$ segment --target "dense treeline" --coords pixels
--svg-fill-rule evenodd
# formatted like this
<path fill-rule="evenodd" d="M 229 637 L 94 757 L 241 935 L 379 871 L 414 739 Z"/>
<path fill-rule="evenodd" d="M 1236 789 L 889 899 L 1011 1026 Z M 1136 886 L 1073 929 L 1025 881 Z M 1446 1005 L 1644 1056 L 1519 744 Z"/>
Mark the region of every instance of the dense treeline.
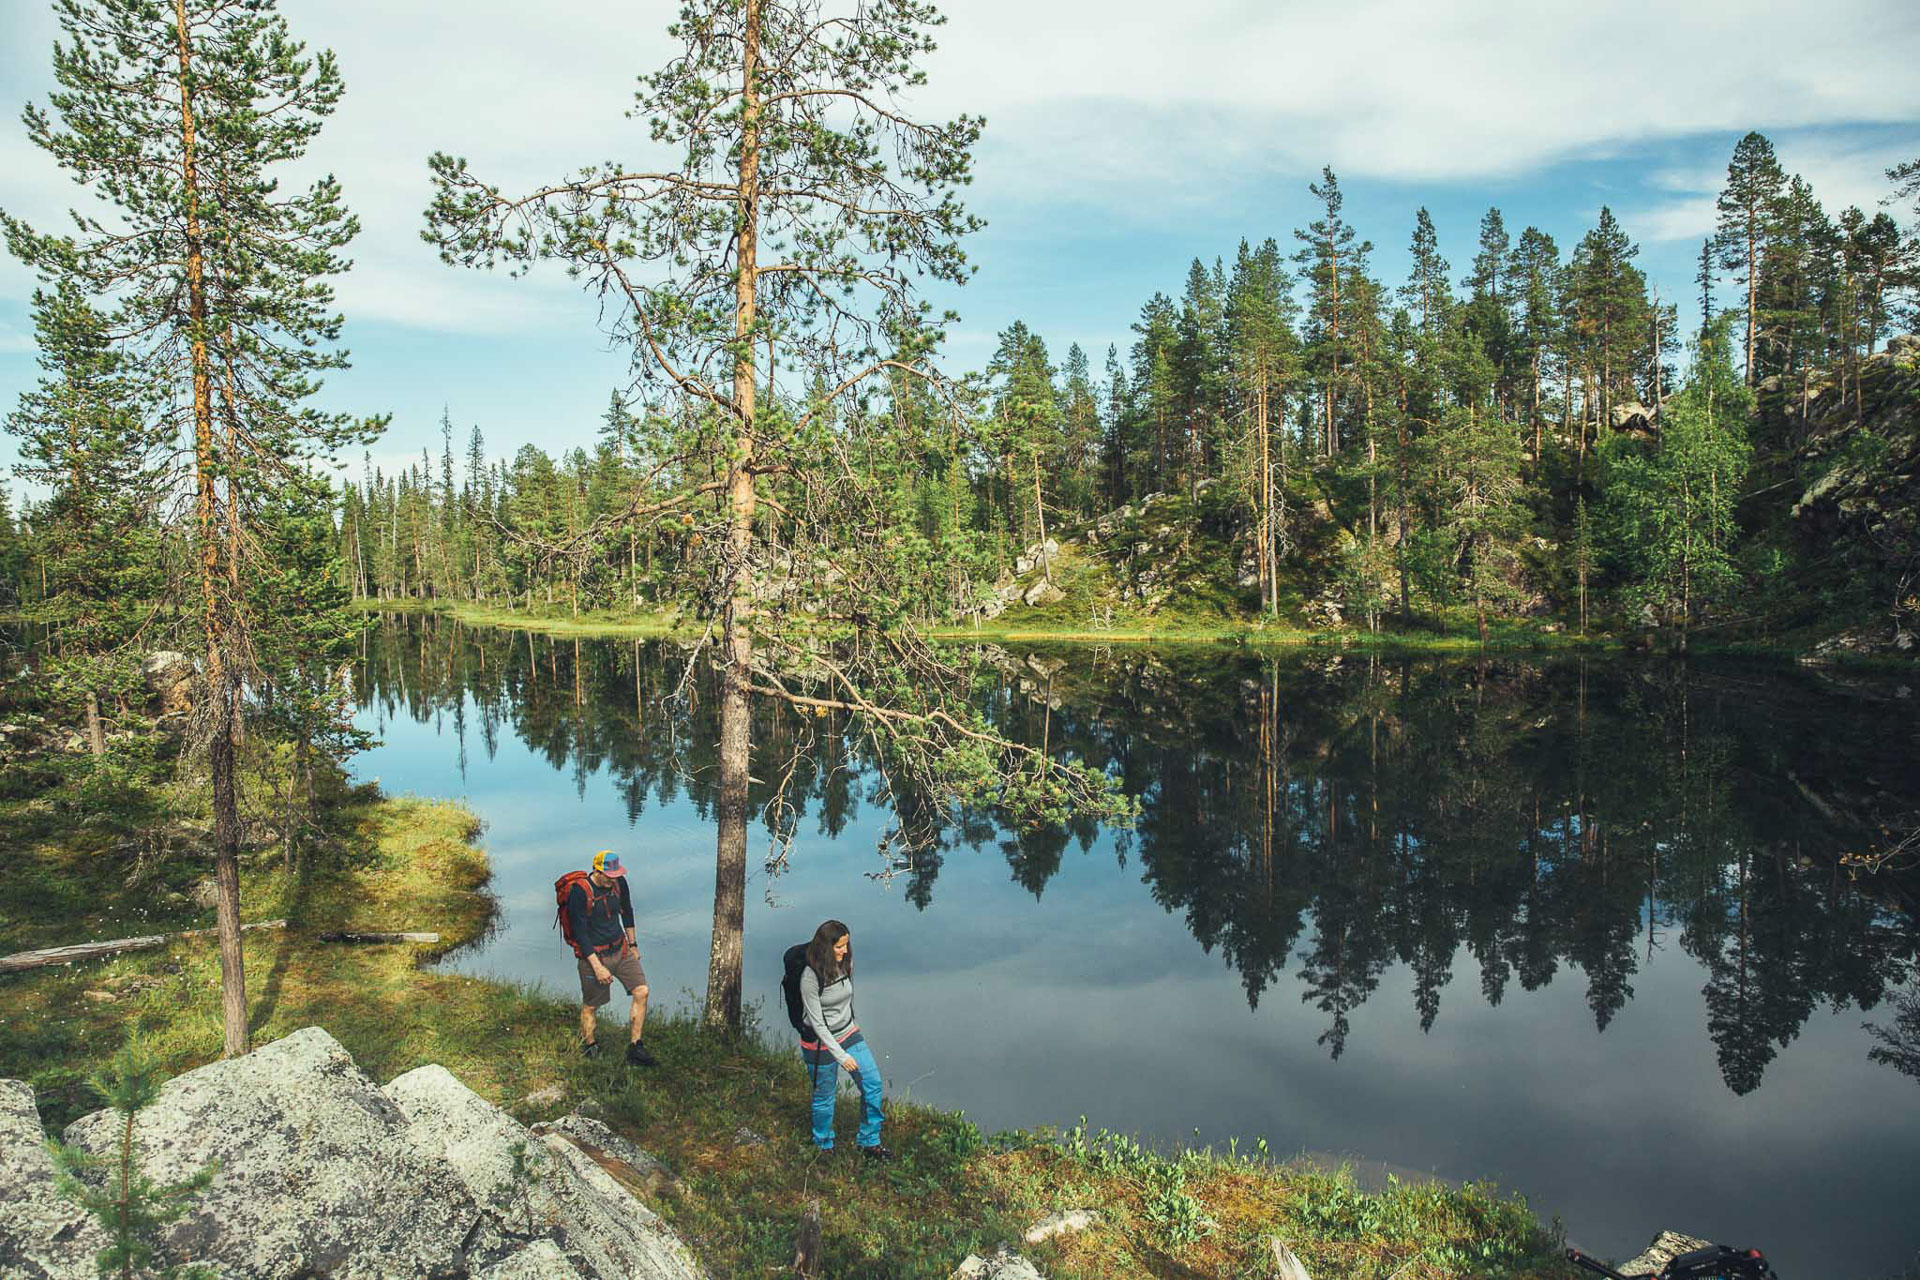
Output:
<path fill-rule="evenodd" d="M 1886 212 L 1826 214 L 1804 180 L 1783 173 L 1766 138 L 1751 133 L 1735 148 L 1716 235 L 1702 245 L 1696 298 L 1663 299 L 1635 263 L 1638 250 L 1609 209 L 1569 251 L 1534 226 L 1512 235 L 1497 208 L 1483 217 L 1468 269 L 1457 279 L 1424 208 L 1415 213 L 1406 281 L 1379 280 L 1331 169 L 1311 186 L 1317 214 L 1290 242 L 1241 243 L 1230 262 L 1194 260 L 1178 300 L 1158 292 L 1142 306 L 1130 352 L 1109 348 L 1099 375 L 1076 343 L 1057 365 L 1043 337 L 1016 320 L 957 403 L 936 403 L 901 385 L 856 412 L 891 418 L 899 449 L 855 459 L 896 503 L 870 530 L 809 528 L 797 494 L 769 477 L 767 527 L 773 541 L 827 555 L 846 536 L 887 536 L 904 544 L 911 612 L 929 622 L 967 611 L 1020 550 L 1154 493 L 1185 497 L 1184 520 L 1228 534 L 1247 611 L 1295 611 L 1312 597 L 1366 626 L 1456 612 L 1545 616 L 1585 628 L 1592 613 L 1685 627 L 1714 615 L 1780 617 L 1803 549 L 1764 507 L 1741 510 L 1742 495 L 1812 479 L 1797 458 L 1792 403 L 1829 384 L 1861 408 L 1862 371 L 1911 311 L 1915 248 Z M 665 401 L 633 411 L 614 394 L 595 446 L 551 456 L 530 444 L 507 462 L 489 462 L 477 426 L 457 458 L 451 421 L 443 422 L 444 450 L 395 476 L 370 472 L 344 495 L 343 545 L 357 594 L 371 598 L 454 598 L 519 608 L 650 609 L 675 600 L 704 531 L 696 520 L 638 533 L 621 513 L 703 479 L 661 467 L 652 447 L 690 407 Z M 1900 604 L 1911 588 L 1911 565 L 1893 581 L 1832 583 L 1821 607 Z"/>

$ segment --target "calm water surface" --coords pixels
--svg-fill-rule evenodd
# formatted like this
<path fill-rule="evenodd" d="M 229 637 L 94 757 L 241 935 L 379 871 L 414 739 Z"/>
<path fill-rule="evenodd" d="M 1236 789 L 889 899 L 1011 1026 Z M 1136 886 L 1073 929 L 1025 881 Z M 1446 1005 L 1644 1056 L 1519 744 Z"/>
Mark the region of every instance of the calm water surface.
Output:
<path fill-rule="evenodd" d="M 1460 661 L 1115 649 L 1006 653 L 980 697 L 1002 729 L 1109 767 L 1143 803 L 1138 829 L 1013 833 L 983 813 L 911 824 L 939 846 L 908 858 L 879 852 L 898 819 L 839 722 L 762 713 L 753 776 L 775 780 L 793 759 L 805 814 L 784 871 L 763 871 L 764 825 L 750 856 L 746 993 L 777 1023 L 779 953 L 829 915 L 848 922 L 859 949 L 861 1017 L 893 1092 L 965 1111 L 985 1128 L 1091 1123 L 1167 1142 L 1265 1138 L 1277 1154 L 1307 1152 L 1517 1189 L 1586 1248 L 1625 1257 L 1663 1227 L 1764 1248 L 1787 1279 L 1883 1277 L 1916 1260 L 1920 1226 L 1920 1082 L 1870 1055 L 1902 1013 L 1920 1027 L 1911 887 L 1855 885 L 1837 861 L 1920 808 L 1920 701 L 1899 677 L 1826 676 L 1769 666 L 1618 660 Z M 573 962 L 552 928 L 552 880 L 610 846 L 631 866 L 643 953 L 657 1001 L 694 1001 L 705 980 L 713 879 L 712 698 L 673 699 L 686 657 L 673 645 L 545 639 L 407 617 L 380 624 L 360 669 L 361 723 L 383 737 L 358 768 L 394 792 L 465 796 L 486 821 L 503 928 L 454 966 L 574 991 Z"/>

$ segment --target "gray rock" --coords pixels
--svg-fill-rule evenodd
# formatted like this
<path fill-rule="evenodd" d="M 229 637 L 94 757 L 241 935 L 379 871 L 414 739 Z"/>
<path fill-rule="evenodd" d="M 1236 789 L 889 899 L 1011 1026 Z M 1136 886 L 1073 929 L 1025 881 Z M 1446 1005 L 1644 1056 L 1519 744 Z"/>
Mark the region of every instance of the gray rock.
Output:
<path fill-rule="evenodd" d="M 501 1235 L 551 1233 L 572 1272 L 595 1280 L 630 1277 L 689 1280 L 702 1274 L 697 1264 L 659 1218 L 633 1194 L 657 1163 L 599 1122 L 574 1115 L 532 1132 L 470 1090 L 442 1066 L 432 1064 L 396 1078 L 385 1091 L 407 1116 L 416 1143 L 441 1151 L 475 1201 L 487 1209 Z"/>
<path fill-rule="evenodd" d="M 543 1147 L 527 1129 L 467 1088 L 444 1067 L 434 1063 L 396 1077 L 383 1091 L 406 1117 L 409 1138 L 424 1152 L 441 1155 L 478 1205 L 504 1216 L 519 1208 L 522 1188 L 538 1181 L 551 1163 Z M 516 1176 L 514 1155 L 517 1147 L 526 1167 L 524 1176 Z"/>
<path fill-rule="evenodd" d="M 176 1181 L 217 1160 L 215 1179 L 160 1240 L 159 1264 L 193 1260 L 212 1264 L 226 1280 L 260 1280 L 307 1274 L 340 1280 L 397 1276 L 470 1275 L 507 1280 L 699 1280 L 705 1274 L 683 1244 L 636 1195 L 654 1161 L 594 1120 L 569 1116 L 564 1129 L 536 1134 L 435 1065 L 408 1072 L 381 1091 L 323 1029 L 308 1028 L 238 1059 L 211 1064 L 171 1080 L 135 1124 L 141 1171 L 159 1181 Z M 52 1166 L 39 1146 L 30 1093 L 14 1085 L 0 1097 L 0 1275 L 92 1280 L 92 1254 L 105 1242 L 75 1214 L 55 1220 L 38 1207 L 52 1202 Z M 118 1116 L 103 1111 L 69 1126 L 67 1141 L 96 1154 L 115 1150 Z M 61 1247 L 51 1267 L 28 1249 L 43 1238 Z"/>
<path fill-rule="evenodd" d="M 600 1152 L 633 1168 L 644 1176 L 665 1173 L 660 1162 L 596 1118 L 577 1112 L 548 1123 L 534 1126 L 531 1133 L 544 1137 L 557 1134 L 573 1141 L 576 1146 Z"/>
<path fill-rule="evenodd" d="M 1098 1222 L 1100 1216 L 1096 1211 L 1088 1209 L 1074 1209 L 1051 1214 L 1030 1226 L 1023 1237 L 1026 1244 L 1038 1244 L 1063 1234 L 1074 1233 L 1088 1229 Z"/>
<path fill-rule="evenodd" d="M 551 1241 L 542 1239 L 478 1273 L 475 1280 L 582 1280 L 581 1276 L 558 1246 Z"/>
<path fill-rule="evenodd" d="M 192 706 L 192 683 L 197 673 L 193 661 L 184 654 L 171 651 L 158 651 L 147 656 L 140 665 L 143 682 L 151 695 L 159 700 L 161 715 L 166 716 L 182 715 L 190 711 Z"/>
<path fill-rule="evenodd" d="M 1027 606 L 1039 606 L 1054 603 L 1065 598 L 1065 593 L 1044 578 L 1028 588 L 1021 598 Z"/>
<path fill-rule="evenodd" d="M 555 1085 L 531 1092 L 522 1099 L 522 1105 L 531 1108 L 543 1108 L 561 1105 L 566 1100 L 566 1093 L 562 1087 Z"/>
<path fill-rule="evenodd" d="M 19 1080 L 0 1081 L 0 1275 L 28 1280 L 97 1280 L 92 1257 L 108 1243 L 104 1232 L 87 1213 L 55 1191 L 55 1166 L 47 1148 L 31 1088 Z"/>
<path fill-rule="evenodd" d="M 417 1148 L 404 1114 L 363 1074 L 343 1048 L 320 1028 L 308 1028 L 242 1057 L 210 1064 L 169 1081 L 135 1124 L 142 1171 L 162 1182 L 177 1182 L 218 1160 L 220 1169 L 185 1217 L 164 1232 L 160 1252 L 163 1264 L 191 1259 L 215 1264 L 228 1280 L 266 1280 L 309 1271 L 341 1280 L 464 1269 L 468 1235 L 481 1215 L 451 1166 Z M 104 1155 L 117 1146 L 119 1117 L 104 1110 L 77 1121 L 65 1131 L 68 1143 Z"/>
<path fill-rule="evenodd" d="M 645 1184 L 644 1170 L 602 1148 L 589 1150 L 567 1134 L 548 1132 L 541 1139 L 558 1161 L 558 1175 L 553 1181 L 554 1200 L 566 1217 L 558 1232 L 559 1242 L 573 1263 L 594 1280 L 704 1280 L 704 1269 L 670 1228 L 636 1197 Z"/>
<path fill-rule="evenodd" d="M 1045 1280 L 1044 1276 L 1026 1259 L 1003 1243 L 989 1258 L 970 1254 L 952 1274 L 951 1280 Z"/>
<path fill-rule="evenodd" d="M 1670 1231 L 1662 1231 L 1639 1256 L 1618 1268 L 1624 1274 L 1656 1273 L 1663 1269 L 1669 1261 L 1680 1254 L 1710 1246 L 1711 1241 Z"/>

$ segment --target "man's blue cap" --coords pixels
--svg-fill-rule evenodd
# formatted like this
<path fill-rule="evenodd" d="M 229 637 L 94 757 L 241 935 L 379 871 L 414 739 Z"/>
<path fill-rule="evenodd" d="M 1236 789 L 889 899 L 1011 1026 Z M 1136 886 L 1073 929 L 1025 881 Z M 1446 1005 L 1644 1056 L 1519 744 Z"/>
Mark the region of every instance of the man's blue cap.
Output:
<path fill-rule="evenodd" d="M 609 850 L 601 850 L 594 855 L 592 866 L 594 871 L 611 878 L 623 878 L 626 874 L 617 854 Z"/>

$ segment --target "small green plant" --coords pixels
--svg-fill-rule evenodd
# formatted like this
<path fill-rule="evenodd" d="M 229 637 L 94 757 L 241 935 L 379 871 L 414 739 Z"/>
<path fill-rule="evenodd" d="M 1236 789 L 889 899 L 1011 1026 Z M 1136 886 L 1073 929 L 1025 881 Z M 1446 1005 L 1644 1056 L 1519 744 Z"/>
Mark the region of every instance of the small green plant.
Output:
<path fill-rule="evenodd" d="M 526 1235 L 530 1238 L 539 1234 L 535 1221 L 533 1194 L 542 1179 L 542 1171 L 539 1163 L 530 1158 L 528 1143 L 523 1140 L 513 1143 L 510 1149 L 511 1166 L 510 1171 L 511 1182 L 518 1194 L 524 1219 Z"/>
<path fill-rule="evenodd" d="M 160 1184 L 138 1171 L 134 1138 L 136 1115 L 156 1099 L 164 1079 L 151 1056 L 137 1040 L 129 1040 L 91 1081 L 93 1088 L 122 1121 L 118 1150 L 101 1156 L 51 1140 L 48 1145 L 58 1168 L 58 1190 L 97 1218 L 109 1236 L 110 1244 L 96 1255 L 96 1265 L 103 1280 L 131 1280 L 140 1275 L 170 1280 L 209 1280 L 214 1273 L 200 1266 L 173 1266 L 156 1269 L 151 1265 L 159 1232 L 186 1212 L 192 1198 L 210 1183 L 218 1168 L 212 1163 L 180 1183 Z"/>

